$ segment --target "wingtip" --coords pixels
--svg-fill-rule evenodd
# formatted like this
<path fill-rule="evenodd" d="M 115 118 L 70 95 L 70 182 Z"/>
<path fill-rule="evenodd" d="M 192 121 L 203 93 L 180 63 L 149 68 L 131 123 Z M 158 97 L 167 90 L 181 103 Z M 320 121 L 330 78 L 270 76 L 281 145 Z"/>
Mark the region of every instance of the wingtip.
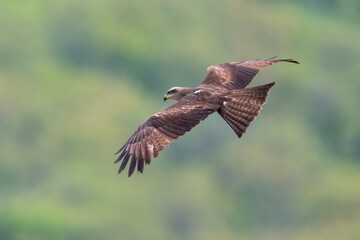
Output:
<path fill-rule="evenodd" d="M 115 155 L 119 154 L 123 148 L 120 149 L 116 152 L 113 154 Z"/>
<path fill-rule="evenodd" d="M 271 88 L 275 85 L 275 83 L 277 82 L 272 82 L 268 84 L 270 89 Z"/>
<path fill-rule="evenodd" d="M 126 153 L 126 151 L 123 151 L 120 155 L 114 162 L 114 164 L 118 163 L 124 156 Z"/>
<path fill-rule="evenodd" d="M 298 64 L 299 64 L 301 63 L 293 59 L 282 59 L 280 60 L 275 60 L 277 61 L 288 62 Z"/>
<path fill-rule="evenodd" d="M 113 164 L 116 164 L 117 163 L 121 160 L 119 156 L 114 162 Z"/>
<path fill-rule="evenodd" d="M 125 144 L 113 155 L 116 155 L 120 153 L 124 148 L 126 144 Z"/>
<path fill-rule="evenodd" d="M 261 61 L 267 61 L 282 62 L 289 62 L 297 64 L 299 64 L 301 63 L 295 60 L 290 58 L 288 59 L 275 59 L 279 56 L 273 56 L 275 57 L 271 57 L 267 59 Z"/>
<path fill-rule="evenodd" d="M 292 59 L 287 59 L 287 62 L 296 63 L 294 64 L 299 64 L 301 63 L 297 61 Z"/>

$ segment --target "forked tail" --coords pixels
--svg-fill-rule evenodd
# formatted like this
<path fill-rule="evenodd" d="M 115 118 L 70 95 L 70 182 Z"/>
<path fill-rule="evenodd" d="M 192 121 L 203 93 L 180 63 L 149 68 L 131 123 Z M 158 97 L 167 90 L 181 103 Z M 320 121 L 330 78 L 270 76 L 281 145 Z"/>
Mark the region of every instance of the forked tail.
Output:
<path fill-rule="evenodd" d="M 217 111 L 221 116 L 230 126 L 235 132 L 239 138 L 246 132 L 246 130 L 259 113 L 262 108 L 262 105 L 266 103 L 270 88 L 274 86 L 275 82 L 273 82 L 268 84 L 251 88 L 243 89 L 237 89 L 232 91 L 227 95 L 225 96 L 225 100 L 222 107 Z"/>

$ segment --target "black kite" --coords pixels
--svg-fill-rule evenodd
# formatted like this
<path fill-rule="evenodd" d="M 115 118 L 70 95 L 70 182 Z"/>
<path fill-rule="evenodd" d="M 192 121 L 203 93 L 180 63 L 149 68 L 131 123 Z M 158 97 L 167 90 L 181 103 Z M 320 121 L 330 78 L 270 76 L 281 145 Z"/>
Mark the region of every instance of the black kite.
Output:
<path fill-rule="evenodd" d="M 146 119 L 116 154 L 121 153 L 115 162 L 116 163 L 123 159 L 118 172 L 119 173 L 124 170 L 131 156 L 130 166 L 128 176 L 132 175 L 136 167 L 139 172 L 143 173 L 144 163 L 150 164 L 152 157 L 157 157 L 160 152 L 173 141 L 184 134 L 189 131 L 208 116 L 216 111 L 227 122 L 237 135 L 240 138 L 255 118 L 260 113 L 261 107 L 266 102 L 270 88 L 274 86 L 275 82 L 260 86 L 244 89 L 261 69 L 279 62 L 289 62 L 298 64 L 297 61 L 290 59 L 283 59 L 279 60 L 270 59 L 264 60 L 224 63 L 208 67 L 206 76 L 202 84 L 195 88 L 172 87 L 164 97 L 164 101 L 168 99 L 174 99 L 178 102 L 162 111 L 155 114 Z"/>

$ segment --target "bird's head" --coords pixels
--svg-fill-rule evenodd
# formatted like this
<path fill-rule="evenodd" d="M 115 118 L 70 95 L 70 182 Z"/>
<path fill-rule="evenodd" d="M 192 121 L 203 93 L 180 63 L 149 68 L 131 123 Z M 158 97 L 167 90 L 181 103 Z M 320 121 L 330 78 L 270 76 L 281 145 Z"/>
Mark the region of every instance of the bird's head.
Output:
<path fill-rule="evenodd" d="M 172 99 L 177 101 L 181 100 L 181 99 L 183 96 L 182 92 L 182 88 L 178 87 L 173 87 L 171 88 L 167 91 L 167 92 L 164 97 L 164 101 L 166 101 L 168 99 Z"/>

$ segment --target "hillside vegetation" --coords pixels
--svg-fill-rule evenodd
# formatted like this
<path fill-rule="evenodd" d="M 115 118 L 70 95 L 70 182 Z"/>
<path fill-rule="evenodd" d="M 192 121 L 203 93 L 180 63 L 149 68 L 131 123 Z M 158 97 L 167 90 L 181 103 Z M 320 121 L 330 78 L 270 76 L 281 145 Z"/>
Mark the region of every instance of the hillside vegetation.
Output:
<path fill-rule="evenodd" d="M 2 1 L 0 8 L 0 239 L 215 239 L 360 239 L 360 109 L 360 67 L 360 4 L 356 1 L 325 0 L 313 1 L 249 1 L 245 0 L 207 1 L 145 1 L 115 0 L 93 1 L 77 0 L 79 1 Z M 297 59 L 301 65 L 280 63 L 262 71 L 254 80 L 251 86 L 277 81 L 264 108 L 242 139 L 238 139 L 227 124 L 215 114 L 165 149 L 141 174 L 135 174 L 129 179 L 126 174 L 116 175 L 119 165 L 113 165 L 113 154 L 148 116 L 172 104 L 162 102 L 163 94 L 172 86 L 196 86 L 200 84 L 209 65 L 224 62 L 263 59 L 273 56 Z"/>

